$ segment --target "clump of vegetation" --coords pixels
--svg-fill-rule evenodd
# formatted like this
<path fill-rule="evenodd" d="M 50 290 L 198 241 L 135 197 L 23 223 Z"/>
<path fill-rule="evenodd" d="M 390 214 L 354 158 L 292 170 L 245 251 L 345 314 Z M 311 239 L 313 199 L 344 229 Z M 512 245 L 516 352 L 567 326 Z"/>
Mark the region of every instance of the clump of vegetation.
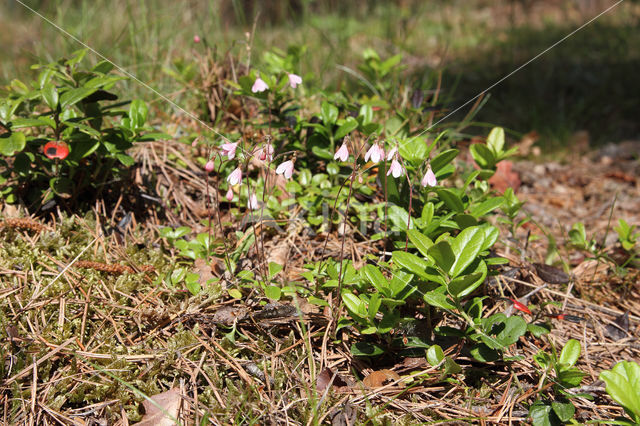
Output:
<path fill-rule="evenodd" d="M 499 126 L 481 134 L 465 149 L 476 108 L 461 122 L 437 123 L 448 112 L 437 102 L 442 95 L 436 72 L 416 88 L 407 82 L 402 55 L 386 56 L 368 48 L 363 54 L 357 90 L 334 91 L 313 85 L 314 77 L 302 69 L 306 46 L 267 50 L 254 62 L 230 54 L 222 63 L 199 36 L 194 42 L 205 52 L 166 71 L 186 88 L 199 87 L 190 100 L 201 109 L 190 117 L 207 117 L 172 137 L 150 132 L 154 120 L 143 101 L 115 103 L 115 83 L 120 79 L 104 61 L 87 70 L 79 67 L 85 52 L 39 68 L 39 77 L 28 85 L 15 81 L 4 96 L 0 110 L 3 193 L 6 201 L 40 209 L 52 199 L 85 216 L 49 215 L 41 220 L 5 218 L 0 223 L 0 267 L 4 271 L 0 315 L 6 337 L 0 347 L 5 415 L 12 423 L 38 421 L 30 407 L 43 407 L 37 415 L 54 421 L 144 421 L 151 424 L 162 418 L 200 424 L 296 421 L 300 423 L 385 423 L 391 421 L 531 421 L 542 425 L 576 421 L 591 407 L 577 389 L 585 378 L 579 341 L 566 338 L 586 322 L 583 316 L 565 314 L 560 297 L 571 298 L 571 278 L 551 266 L 529 264 L 530 222 L 514 189 L 498 192 L 490 181 L 516 152 Z M 131 226 L 134 216 L 119 204 L 131 188 L 111 186 L 136 167 L 146 197 L 156 203 L 137 216 L 143 226 Z M 637 251 L 635 229 L 622 220 L 617 228 L 619 243 L 631 258 L 621 267 L 632 268 Z M 622 366 L 602 375 L 610 394 L 635 419 L 633 402 L 616 391 Z M 574 246 L 604 259 L 607 253 L 586 239 L 584 228 L 576 225 L 569 235 Z M 561 276 L 559 288 L 542 296 L 540 267 Z M 161 137 L 168 139 L 140 154 L 129 148 Z M 393 393 L 393 404 L 413 404 L 411 410 L 394 411 L 387 402 L 387 390 Z M 99 201 L 93 212 L 85 211 L 89 194 Z M 105 202 L 104 188 L 115 191 Z M 552 334 L 559 323 L 563 334 Z"/>

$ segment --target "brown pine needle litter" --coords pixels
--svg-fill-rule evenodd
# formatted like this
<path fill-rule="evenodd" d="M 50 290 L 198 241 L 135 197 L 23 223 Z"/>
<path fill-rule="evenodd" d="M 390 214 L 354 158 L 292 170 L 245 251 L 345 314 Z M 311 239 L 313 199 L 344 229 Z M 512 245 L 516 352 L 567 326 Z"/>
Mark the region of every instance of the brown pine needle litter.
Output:
<path fill-rule="evenodd" d="M 0 222 L 0 228 L 9 228 L 26 229 L 38 232 L 49 230 L 50 228 L 33 219 L 29 218 L 8 218 Z"/>
<path fill-rule="evenodd" d="M 132 267 L 124 265 L 116 264 L 109 264 L 100 262 L 79 260 L 73 265 L 80 268 L 92 269 L 98 271 L 105 272 L 110 274 L 119 275 L 126 273 L 130 273 L 131 274 L 136 272 Z M 148 272 L 153 271 L 156 269 L 151 265 L 141 265 L 137 267 L 140 271 Z"/>
<path fill-rule="evenodd" d="M 640 361 L 638 310 L 638 271 L 631 268 L 626 276 L 619 276 L 606 263 L 594 270 L 587 259 L 576 259 L 570 271 L 575 287 L 567 297 L 566 284 L 544 283 L 534 267 L 520 264 L 520 256 L 504 254 L 521 273 L 520 278 L 498 277 L 503 288 L 522 294 L 541 287 L 529 303 L 537 304 L 546 301 L 566 302 L 566 312 L 586 318 L 579 324 L 555 320 L 548 338 L 525 337 L 508 349 L 504 356 L 522 357 L 506 366 L 500 362 L 477 365 L 458 344 L 442 347 L 464 370 L 451 381 L 442 381 L 442 373 L 427 363 L 423 353 L 369 360 L 352 356 L 349 346 L 360 337 L 344 327 L 333 341 L 325 332 L 336 324 L 330 309 L 285 300 L 267 304 L 251 297 L 230 299 L 222 285 L 236 286 L 232 276 L 221 284 L 207 285 L 202 293 L 193 297 L 180 282 L 170 287 L 166 279 L 177 267 L 174 257 L 159 248 L 155 228 L 160 224 L 153 214 L 141 220 L 130 241 L 114 234 L 101 237 L 103 256 L 126 264 L 79 260 L 51 286 L 45 287 L 59 269 L 95 238 L 96 222 L 78 217 L 57 219 L 55 228 L 34 240 L 25 234 L 10 235 L 0 232 L 0 316 L 6 337 L 0 343 L 5 360 L 0 381 L 0 416 L 7 424 L 24 424 L 39 417 L 50 423 L 126 424 L 144 419 L 143 394 L 151 398 L 171 390 L 183 400 L 178 420 L 187 425 L 207 415 L 211 424 L 231 424 L 244 422 L 306 424 L 314 418 L 332 422 L 364 423 L 370 418 L 403 423 L 450 422 L 460 424 L 520 424 L 528 422 L 528 406 L 541 397 L 550 396 L 550 384 L 537 393 L 541 373 L 533 358 L 540 349 L 550 353 L 552 343 L 558 350 L 571 338 L 579 340 L 583 349 L 576 366 L 588 374 L 576 392 L 588 393 L 595 399 L 573 398 L 577 420 L 612 419 L 624 412 L 608 398 L 597 374 L 623 359 Z M 587 186 L 590 202 L 579 205 L 589 216 L 568 212 L 569 205 L 555 213 L 551 198 L 539 196 L 535 187 L 522 195 L 535 219 L 537 210 L 558 214 L 581 218 L 589 229 L 604 229 L 603 219 L 591 214 L 606 202 L 599 189 Z M 297 248 L 289 253 L 287 268 L 280 273 L 295 281 L 308 257 L 322 254 L 322 242 L 291 233 Z M 556 178 L 572 191 L 564 199 L 578 198 L 586 178 L 597 185 L 601 180 L 593 164 L 573 165 Z M 367 252 L 382 249 L 374 244 L 349 240 L 349 258 L 358 263 Z M 41 229 L 33 219 L 3 221 L 3 228 Z M 525 183 L 539 181 L 534 164 L 517 163 Z M 538 261 L 547 250 L 542 237 L 531 244 L 527 256 Z M 340 237 L 331 233 L 325 254 L 339 255 Z M 285 243 L 276 234 L 264 243 L 269 254 Z M 363 380 L 387 372 L 381 387 L 366 387 Z M 628 324 L 616 333 L 609 331 L 628 310 Z M 639 211 L 630 203 L 615 210 L 627 216 Z M 503 308 L 504 302 L 487 303 L 487 316 Z M 224 265 L 210 270 L 206 276 L 223 277 L 226 271 Z M 260 260 L 251 252 L 244 263 L 249 270 Z M 486 287 L 489 300 L 497 300 L 495 286 Z M 438 326 L 454 325 L 452 318 L 444 317 Z M 155 269 L 152 278 L 135 272 Z M 196 230 L 197 220 L 188 224 Z"/>

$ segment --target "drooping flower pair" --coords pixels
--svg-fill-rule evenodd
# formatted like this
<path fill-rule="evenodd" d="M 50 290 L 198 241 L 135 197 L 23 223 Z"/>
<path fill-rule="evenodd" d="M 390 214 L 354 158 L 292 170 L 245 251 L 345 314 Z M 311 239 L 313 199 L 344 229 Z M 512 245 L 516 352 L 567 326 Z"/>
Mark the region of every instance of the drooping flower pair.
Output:
<path fill-rule="evenodd" d="M 404 168 L 400 162 L 398 153 L 397 146 L 394 146 L 389 152 L 387 157 L 387 161 L 391 161 L 387 175 L 388 176 L 391 174 L 394 178 L 398 178 L 404 174 Z"/>
<path fill-rule="evenodd" d="M 435 175 L 431 168 L 430 164 L 424 176 L 421 181 L 421 185 L 424 187 L 434 187 L 438 185 L 438 183 Z"/>
<path fill-rule="evenodd" d="M 259 77 L 257 77 L 252 86 L 251 92 L 258 93 L 263 92 L 269 89 L 269 87 L 265 81 Z M 299 75 L 292 73 L 287 73 L 288 81 L 291 88 L 295 89 L 298 85 L 302 84 L 302 79 Z"/>

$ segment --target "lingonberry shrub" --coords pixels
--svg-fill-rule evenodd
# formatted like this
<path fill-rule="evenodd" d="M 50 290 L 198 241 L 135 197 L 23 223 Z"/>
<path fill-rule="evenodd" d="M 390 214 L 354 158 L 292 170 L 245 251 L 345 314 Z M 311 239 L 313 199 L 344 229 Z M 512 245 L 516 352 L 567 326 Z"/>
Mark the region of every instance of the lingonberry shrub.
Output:
<path fill-rule="evenodd" d="M 52 206 L 52 202 L 64 199 L 67 206 L 73 206 L 76 201 L 89 199 L 104 190 L 107 182 L 116 182 L 125 178 L 134 161 L 126 152 L 135 142 L 152 140 L 156 135 L 149 133 L 146 124 L 148 111 L 145 103 L 139 100 L 130 101 L 120 100 L 113 90 L 117 82 L 126 78 L 111 73 L 113 66 L 105 61 L 88 68 L 81 65 L 86 49 L 73 53 L 70 58 L 32 67 L 39 72 L 34 80 L 26 83 L 16 79 L 0 91 L 0 197 L 10 203 L 21 201 L 34 211 L 46 205 Z"/>

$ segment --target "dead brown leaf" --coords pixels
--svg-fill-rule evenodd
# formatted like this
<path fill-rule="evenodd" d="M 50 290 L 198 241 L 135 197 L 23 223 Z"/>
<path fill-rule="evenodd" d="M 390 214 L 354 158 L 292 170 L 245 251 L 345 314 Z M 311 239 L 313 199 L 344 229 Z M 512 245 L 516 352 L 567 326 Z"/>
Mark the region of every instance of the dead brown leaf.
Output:
<path fill-rule="evenodd" d="M 495 174 L 489 179 L 489 182 L 496 191 L 502 193 L 510 186 L 516 193 L 522 183 L 518 174 L 512 170 L 513 162 L 504 160 L 498 163 Z"/>
<path fill-rule="evenodd" d="M 211 267 L 205 260 L 201 258 L 197 258 L 194 263 L 194 267 L 195 271 L 199 276 L 199 283 L 201 287 L 204 287 L 210 279 L 214 278 Z"/>
<path fill-rule="evenodd" d="M 182 399 L 178 388 L 174 388 L 149 398 L 153 401 L 145 400 L 143 404 L 146 413 L 137 425 L 144 426 L 171 426 L 176 424 Z"/>
<path fill-rule="evenodd" d="M 400 380 L 400 376 L 395 372 L 391 370 L 385 369 L 374 371 L 366 377 L 364 378 L 363 383 L 366 387 L 371 388 L 378 388 L 383 386 L 391 382 L 395 381 Z M 405 386 L 402 382 L 398 382 L 398 386 L 403 387 Z"/>
<path fill-rule="evenodd" d="M 343 380 L 341 376 L 333 371 L 329 368 L 324 368 L 318 376 L 316 380 L 316 388 L 317 392 L 324 392 L 330 384 L 335 387 L 342 387 L 347 386 L 347 383 Z M 333 378 L 333 382 L 331 383 L 332 378 Z M 335 378 L 333 377 L 335 373 Z"/>

